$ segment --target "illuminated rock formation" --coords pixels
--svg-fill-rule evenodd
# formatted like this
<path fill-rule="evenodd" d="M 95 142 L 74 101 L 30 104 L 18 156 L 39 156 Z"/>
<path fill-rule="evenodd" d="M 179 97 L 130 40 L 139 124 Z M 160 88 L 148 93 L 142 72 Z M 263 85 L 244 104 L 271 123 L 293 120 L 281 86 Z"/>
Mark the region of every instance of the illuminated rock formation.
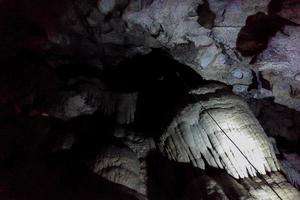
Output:
<path fill-rule="evenodd" d="M 281 170 L 280 165 L 275 155 L 272 145 L 264 131 L 255 117 L 251 112 L 247 104 L 240 98 L 225 90 L 224 86 L 216 84 L 210 84 L 190 92 L 198 101 L 189 104 L 180 111 L 166 129 L 159 141 L 160 150 L 171 160 L 182 163 L 189 163 L 196 167 L 204 170 L 208 166 L 221 169 L 225 169 L 227 173 L 237 179 L 241 179 L 239 183 L 232 180 L 232 186 L 230 186 L 230 178 L 228 177 L 223 180 L 212 180 L 207 182 L 207 190 L 211 189 L 215 199 L 218 195 L 225 199 L 234 197 L 229 197 L 222 191 L 231 187 L 235 192 L 231 191 L 231 195 L 237 195 L 233 198 L 250 198 L 264 200 L 291 199 L 300 198 L 300 194 L 287 180 L 279 171 Z M 282 163 L 288 172 L 288 177 L 293 178 L 292 182 L 298 181 L 297 178 L 299 176 L 292 171 L 289 163 L 286 161 Z M 220 186 L 223 181 L 228 185 Z"/>
<path fill-rule="evenodd" d="M 102 151 L 92 163 L 91 169 L 92 167 L 93 172 L 110 181 L 114 183 L 120 184 L 125 186 L 140 193 L 144 193 L 145 189 L 143 188 L 145 187 L 141 180 L 140 175 L 141 170 L 139 161 L 135 155 L 131 150 L 127 148 L 123 148 L 115 146 L 110 146 Z"/>
<path fill-rule="evenodd" d="M 214 200 L 218 199 L 229 200 L 256 200 L 300 199 L 299 192 L 295 189 L 300 187 L 299 165 L 300 113 L 300 0 L 29 0 L 0 0 L 0 64 L 0 200 L 51 200 L 55 199 L 90 200 L 145 200 Z"/>
<path fill-rule="evenodd" d="M 196 102 L 188 105 L 178 113 L 161 137 L 159 145 L 161 149 L 169 158 L 179 162 L 190 163 L 199 168 L 205 169 L 205 161 L 210 166 L 224 169 L 235 178 L 243 178 L 257 175 L 257 173 L 264 174 L 268 172 L 281 170 L 272 147 L 264 131 L 244 101 L 238 97 L 229 93 L 220 92 L 210 93 L 205 87 L 207 94 L 202 94 L 207 100 L 200 99 Z M 201 93 L 201 88 L 194 92 L 191 93 Z"/>

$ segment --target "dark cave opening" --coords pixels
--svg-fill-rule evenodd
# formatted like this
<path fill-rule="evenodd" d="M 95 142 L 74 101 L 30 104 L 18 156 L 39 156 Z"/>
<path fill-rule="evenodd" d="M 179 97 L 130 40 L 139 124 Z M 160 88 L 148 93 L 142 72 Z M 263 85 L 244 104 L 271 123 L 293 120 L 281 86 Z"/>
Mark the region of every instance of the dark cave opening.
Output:
<path fill-rule="evenodd" d="M 168 82 L 172 82 L 176 88 L 180 89 L 182 86 L 177 79 L 176 73 L 179 73 L 186 82 L 191 86 L 196 85 L 203 83 L 203 80 L 193 69 L 174 60 L 164 51 L 159 49 L 153 49 L 151 53 L 144 55 L 136 56 L 125 61 L 120 63 L 115 69 L 105 71 L 101 78 L 102 78 L 115 88 L 124 91 L 135 91 L 143 88 L 147 88 L 153 85 L 164 81 Z"/>
<path fill-rule="evenodd" d="M 134 123 L 129 127 L 150 133 L 148 134 L 159 133 L 164 128 L 164 124 L 173 117 L 177 109 L 182 105 L 188 101 L 189 101 L 193 98 L 187 95 L 188 90 L 196 88 L 208 82 L 203 80 L 200 75 L 196 73 L 193 69 L 174 60 L 165 52 L 162 50 L 154 49 L 150 54 L 133 57 L 122 62 L 118 65 L 99 72 L 96 68 L 91 68 L 83 64 L 70 65 L 62 66 L 56 70 L 61 80 L 65 82 L 71 79 L 77 78 L 82 76 L 86 77 L 85 80 L 95 78 L 98 76 L 109 88 L 109 90 L 123 93 L 138 92 L 139 94 L 137 104 L 136 118 Z M 71 69 L 72 73 L 68 73 Z"/>
<path fill-rule="evenodd" d="M 164 124 L 173 117 L 177 107 L 191 99 L 187 95 L 187 91 L 203 84 L 206 82 L 192 69 L 170 58 L 167 54 L 160 50 L 154 50 L 153 52 L 147 55 L 134 58 L 124 62 L 120 65 L 116 71 L 110 72 L 113 76 L 106 75 L 114 88 L 124 91 L 139 91 L 139 98 L 137 103 L 136 120 L 134 125 L 137 129 L 152 133 L 159 132 L 164 128 Z"/>

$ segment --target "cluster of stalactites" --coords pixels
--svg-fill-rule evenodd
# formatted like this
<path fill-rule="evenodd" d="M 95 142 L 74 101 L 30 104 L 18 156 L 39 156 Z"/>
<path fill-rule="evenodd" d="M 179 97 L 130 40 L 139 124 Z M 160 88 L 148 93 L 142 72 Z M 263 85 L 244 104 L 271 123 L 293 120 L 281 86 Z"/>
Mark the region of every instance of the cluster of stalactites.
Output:
<path fill-rule="evenodd" d="M 177 115 L 160 138 L 160 148 L 169 158 L 178 162 L 191 163 L 197 168 L 205 169 L 205 160 L 208 165 L 214 167 L 224 169 L 231 175 L 236 178 L 243 178 L 260 174 L 266 174 L 266 172 L 276 171 L 281 170 L 273 149 L 263 129 L 244 101 L 235 95 L 224 93 L 217 95 L 209 92 L 204 95 L 210 99 L 188 105 L 180 112 Z"/>
<path fill-rule="evenodd" d="M 108 93 L 103 94 L 101 99 L 100 108 L 105 114 L 110 115 L 115 114 L 116 118 L 116 121 L 120 124 L 128 124 L 133 122 L 134 120 L 136 108 L 137 99 L 138 95 L 137 93 L 122 93 L 118 94 L 110 92 L 106 92 Z"/>
<path fill-rule="evenodd" d="M 86 85 L 76 91 L 69 92 L 65 92 L 59 95 L 58 94 L 59 103 L 55 104 L 53 109 L 50 111 L 50 115 L 53 115 L 58 118 L 65 119 L 70 119 L 81 115 L 88 114 L 92 114 L 98 110 L 102 111 L 106 115 L 110 116 L 114 116 L 117 123 L 120 124 L 129 124 L 133 122 L 135 117 L 137 99 L 139 94 L 136 92 L 128 93 L 124 93 L 116 92 L 105 90 L 101 88 L 94 85 Z"/>

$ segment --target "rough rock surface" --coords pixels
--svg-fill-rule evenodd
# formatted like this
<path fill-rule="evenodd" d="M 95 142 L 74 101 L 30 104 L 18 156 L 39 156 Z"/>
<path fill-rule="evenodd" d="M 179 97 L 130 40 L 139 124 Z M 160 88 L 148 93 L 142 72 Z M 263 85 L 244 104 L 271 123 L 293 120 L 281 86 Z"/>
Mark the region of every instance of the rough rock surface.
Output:
<path fill-rule="evenodd" d="M 272 92 L 275 98 L 275 102 L 289 107 L 295 109 L 299 111 L 300 109 L 300 86 L 300 56 L 299 58 L 300 52 L 299 48 L 300 34 L 299 35 L 300 28 L 298 27 L 289 26 L 284 29 L 284 33 L 277 33 L 275 37 L 270 40 L 268 48 L 259 56 L 256 64 L 257 70 L 261 72 L 264 79 L 265 79 L 270 83 Z"/>
<path fill-rule="evenodd" d="M 237 35 L 240 29 L 245 23 L 247 16 L 257 12 L 266 10 L 269 1 L 261 1 L 258 5 L 243 1 L 223 2 L 209 1 L 211 10 L 215 12 L 216 18 L 214 23 L 217 29 L 209 29 L 201 26 L 197 21 L 198 17 L 196 11 L 197 6 L 202 6 L 201 2 L 191 0 L 187 1 L 153 1 L 150 6 L 137 12 L 130 12 L 130 9 L 122 18 L 129 24 L 129 28 L 134 29 L 140 26 L 144 31 L 152 33 L 162 46 L 166 48 L 171 54 L 173 58 L 191 67 L 201 75 L 205 79 L 212 80 L 216 80 L 233 85 L 239 84 L 243 85 L 247 85 L 251 82 L 252 76 L 250 69 L 245 63 L 239 61 L 234 54 L 234 42 L 236 38 L 229 39 L 225 38 L 223 32 L 230 36 Z M 235 18 L 234 15 L 239 15 L 239 18 Z M 238 5 L 239 9 L 234 8 Z"/>
<path fill-rule="evenodd" d="M 101 70 L 108 69 L 126 59 L 137 55 L 150 53 L 153 48 L 164 49 L 176 60 L 192 68 L 206 80 L 216 80 L 234 86 L 233 91 L 238 94 L 248 93 L 247 89 L 253 82 L 251 69 L 262 72 L 264 77 L 272 86 L 271 90 L 277 102 L 295 109 L 299 109 L 298 90 L 298 64 L 299 56 L 298 27 L 287 27 L 285 31 L 289 36 L 279 33 L 270 41 L 269 47 L 263 54 L 259 56 L 258 63 L 250 62 L 253 56 L 247 57 L 242 56 L 237 47 L 238 38 L 248 19 L 256 19 L 255 16 L 263 16 L 268 26 L 274 25 L 279 29 L 289 22 L 299 22 L 299 16 L 296 12 L 300 3 L 296 0 L 286 1 L 276 13 L 270 11 L 269 5 L 275 2 L 268 0 L 255 1 L 247 0 L 221 1 L 209 0 L 205 1 L 191 0 L 184 1 L 176 0 L 149 0 L 145 1 L 139 0 L 129 0 L 115 1 L 102 0 L 91 2 L 87 0 L 81 1 L 76 0 L 71 2 L 66 0 L 59 10 L 54 3 L 49 10 L 37 24 L 44 28 L 47 38 L 30 38 L 39 46 L 25 48 L 37 48 L 46 53 L 52 53 L 56 55 L 47 59 L 48 63 L 56 68 L 62 64 L 73 62 L 67 57 L 75 57 L 79 61 L 96 67 Z M 246 46 L 249 50 L 254 43 L 259 46 L 261 41 L 249 40 Z M 80 97 L 74 97 L 78 108 L 83 103 Z M 42 20 L 53 17 L 51 26 Z M 260 27 L 247 27 L 252 31 L 257 32 Z M 50 16 L 51 10 L 57 10 L 56 16 Z M 43 9 L 46 5 L 40 4 L 36 9 Z M 90 113 L 94 108 L 87 108 L 84 112 Z M 282 16 L 286 21 L 274 16 Z M 37 17 L 28 15 L 29 19 Z M 282 26 L 276 26 L 283 21 Z M 261 99 L 266 96 L 256 96 Z M 268 96 L 273 95 L 269 92 Z"/>
<path fill-rule="evenodd" d="M 266 182 L 261 179 L 262 178 L 246 179 L 242 180 L 242 185 L 246 188 L 248 188 L 249 192 L 254 199 L 258 199 L 267 200 L 269 199 L 274 200 L 282 199 L 295 199 L 300 198 L 300 193 L 289 183 L 283 175 L 278 172 L 276 173 L 271 173 L 269 176 L 265 175 L 263 177 Z M 268 182 L 268 184 L 265 183 Z"/>
<path fill-rule="evenodd" d="M 300 168 L 299 155 L 297 154 L 284 154 L 284 158 L 281 162 L 284 173 L 286 174 L 288 179 L 295 187 L 299 189 L 300 185 Z"/>
<path fill-rule="evenodd" d="M 298 0 L 287 0 L 282 3 L 282 8 L 278 13 L 279 15 L 296 23 L 300 24 L 300 5 Z"/>
<path fill-rule="evenodd" d="M 192 198 L 195 197 L 197 193 L 200 193 L 198 197 L 201 199 L 203 199 L 204 194 L 201 194 L 201 191 L 200 191 L 195 188 L 199 187 L 200 181 L 203 185 L 204 182 L 204 186 L 207 192 L 206 199 L 212 199 L 210 200 L 216 199 L 229 200 L 229 199 L 222 188 L 222 186 L 217 182 L 215 180 L 208 176 L 204 176 L 202 177 L 192 181 L 187 187 L 186 193 L 184 196 L 184 200 L 194 199 Z"/>
<path fill-rule="evenodd" d="M 93 172 L 103 177 L 112 182 L 123 185 L 136 191 L 141 193 L 145 193 L 145 187 L 140 178 L 140 163 L 138 159 L 134 153 L 130 149 L 117 147 L 115 146 L 111 146 L 99 153 L 99 155 L 93 163 L 92 168 Z"/>
<path fill-rule="evenodd" d="M 300 116 L 299 112 L 295 111 L 294 109 L 290 109 L 284 106 L 274 103 L 269 98 L 265 100 L 257 100 L 254 102 L 250 103 L 250 106 L 254 108 L 253 111 L 258 119 L 260 123 L 268 135 L 274 137 L 280 137 L 286 140 L 291 143 L 299 141 L 300 132 L 299 131 L 299 124 Z"/>
<path fill-rule="evenodd" d="M 126 145 L 131 151 L 135 153 L 136 157 L 139 159 L 140 163 L 140 183 L 141 187 L 140 192 L 143 194 L 147 194 L 149 193 L 147 189 L 147 187 L 141 185 L 146 185 L 148 181 L 147 159 L 147 157 L 151 152 L 156 150 L 156 146 L 153 138 L 149 137 L 147 138 L 137 134 L 133 131 L 129 131 L 123 128 L 119 128 L 115 130 L 114 136 L 122 142 L 122 144 Z"/>
<path fill-rule="evenodd" d="M 299 198 L 300 193 L 290 184 L 280 172 L 273 172 L 268 175 L 264 175 L 260 177 L 246 178 L 237 181 L 231 178 L 227 175 L 220 173 L 210 176 L 214 180 L 224 189 L 225 193 L 229 199 L 250 199 L 273 200 L 286 199 L 286 200 L 290 199 Z"/>
<path fill-rule="evenodd" d="M 152 48 L 163 48 L 175 59 L 191 67 L 205 79 L 210 80 L 216 80 L 234 86 L 233 91 L 238 94 L 247 93 L 247 88 L 252 82 L 252 75 L 251 68 L 262 72 L 265 79 L 270 82 L 276 102 L 298 110 L 299 103 L 297 93 L 298 89 L 297 85 L 298 81 L 297 61 L 299 53 L 297 47 L 298 28 L 288 27 L 285 31 L 291 37 L 278 33 L 270 42 L 269 47 L 260 57 L 257 64 L 249 64 L 251 59 L 240 55 L 236 46 L 237 40 L 242 29 L 246 24 L 248 17 L 253 17 L 258 13 L 267 16 L 270 0 L 258 1 L 243 1 L 239 0 L 226 2 L 212 1 L 197 1 L 193 0 L 185 1 L 161 1 L 157 0 L 151 1 L 106 1 L 102 0 L 96 5 L 84 1 L 80 2 L 75 1 L 73 7 L 64 13 L 62 22 L 66 30 L 62 33 L 57 33 L 56 38 L 66 37 L 69 43 L 55 42 L 61 46 L 65 44 L 68 49 L 74 46 L 85 46 L 90 50 L 84 53 L 87 57 L 91 57 L 89 62 L 101 68 L 118 63 L 126 58 L 139 54 L 149 53 Z M 290 1 L 284 5 L 278 14 L 297 23 L 299 16 L 290 10 L 299 8 L 291 6 L 296 2 Z M 73 34 L 79 35 L 82 39 L 82 43 L 76 43 Z M 266 96 L 255 95 L 260 99 Z M 80 19 L 82 14 L 87 19 Z M 282 70 L 286 71 L 283 75 Z"/>
<path fill-rule="evenodd" d="M 138 135 L 134 132 L 133 131 L 129 131 L 123 128 L 119 128 L 115 130 L 114 136 L 122 141 L 123 145 L 124 144 L 134 152 L 139 159 L 145 159 L 151 150 L 155 150 L 156 146 L 155 147 L 155 143 L 152 137 L 147 138 L 140 135 Z"/>
<path fill-rule="evenodd" d="M 101 70 L 108 69 L 126 59 L 137 55 L 150 53 L 153 48 L 162 48 L 175 59 L 193 69 L 207 80 L 216 80 L 234 86 L 233 91 L 238 94 L 248 93 L 247 89 L 252 83 L 252 74 L 251 69 L 262 72 L 265 79 L 271 83 L 273 95 L 277 102 L 295 109 L 299 109 L 298 90 L 299 81 L 297 65 L 299 57 L 298 27 L 287 27 L 285 31 L 289 36 L 279 33 L 270 41 L 269 48 L 260 56 L 258 63 L 250 62 L 253 56 L 247 57 L 242 56 L 237 47 L 238 38 L 248 19 L 255 19 L 256 15 L 263 15 L 267 19 L 266 23 L 274 24 L 286 22 L 276 28 L 281 29 L 288 22 L 299 22 L 298 8 L 300 3 L 296 0 L 285 1 L 278 10 L 274 11 L 268 7 L 278 1 L 264 0 L 257 1 L 247 0 L 222 1 L 210 0 L 203 1 L 195 0 L 168 0 L 164 1 L 158 0 L 129 0 L 115 1 L 101 0 L 92 2 L 87 0 L 81 1 L 71 1 L 65 0 L 60 4 L 56 2 L 50 5 L 45 2 L 31 8 L 32 14 L 21 16 L 34 22 L 45 31 L 45 35 L 37 37 L 30 37 L 16 41 L 16 45 L 29 49 L 39 50 L 44 53 L 50 53 L 54 55 L 47 58 L 49 64 L 56 68 L 62 64 L 75 62 L 68 57 L 75 57 L 77 61 L 94 66 Z M 249 40 L 245 48 L 251 48 L 252 43 L 260 43 L 261 41 Z M 78 108 L 83 103 L 80 97 L 74 97 Z M 87 108 L 84 112 L 91 113 L 94 108 Z M 10 38 L 9 34 L 3 32 L 3 38 Z M 46 13 L 39 12 L 49 6 Z M 257 31 L 255 25 L 248 30 Z M 275 17 L 275 13 L 284 18 Z M 46 20 L 52 18 L 51 23 Z M 21 6 L 26 3 L 22 1 Z"/>

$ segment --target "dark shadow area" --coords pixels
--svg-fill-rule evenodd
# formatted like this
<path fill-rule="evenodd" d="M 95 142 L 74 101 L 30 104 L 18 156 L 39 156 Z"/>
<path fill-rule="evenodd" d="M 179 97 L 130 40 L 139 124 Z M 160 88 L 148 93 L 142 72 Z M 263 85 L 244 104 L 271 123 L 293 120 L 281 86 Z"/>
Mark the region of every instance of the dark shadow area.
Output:
<path fill-rule="evenodd" d="M 0 176 L 1 174 L 0 191 L 0 196 L 1 200 L 51 200 L 56 199 L 60 200 L 65 199 L 80 200 L 87 199 L 96 200 L 100 199 L 109 200 L 134 200 L 136 199 L 127 188 L 110 182 L 94 174 L 90 173 L 86 167 L 81 164 L 78 159 L 74 159 L 69 153 L 61 153 L 43 160 L 37 160 L 28 164 L 24 167 L 12 168 L 9 169 L 1 167 Z"/>
<path fill-rule="evenodd" d="M 164 199 L 173 200 L 180 200 L 185 198 L 190 199 L 186 196 L 194 195 L 199 198 L 200 197 L 205 197 L 205 187 L 200 187 L 205 185 L 205 183 L 200 183 L 198 190 L 193 192 L 194 194 L 187 194 L 187 190 L 190 183 L 204 175 L 204 171 L 193 167 L 187 163 L 178 163 L 169 160 L 165 158 L 158 152 L 153 152 L 148 155 L 147 160 L 147 166 L 148 175 L 150 178 L 147 183 L 147 189 L 149 192 L 149 200 L 166 200 Z"/>
<path fill-rule="evenodd" d="M 256 100 L 256 106 L 258 110 L 257 117 L 260 123 L 264 129 L 268 136 L 274 137 L 276 139 L 277 147 L 283 152 L 291 152 L 300 154 L 300 148 L 299 150 L 300 140 L 300 126 L 299 122 L 300 118 L 300 112 L 297 111 L 276 103 L 275 103 L 273 98 L 264 99 Z"/>
<path fill-rule="evenodd" d="M 259 12 L 256 14 L 248 17 L 246 21 L 246 25 L 242 28 L 238 35 L 236 43 L 237 50 L 244 56 L 253 56 L 257 55 L 267 48 L 268 43 L 270 38 L 274 36 L 279 31 L 283 31 L 283 26 L 289 25 L 296 26 L 297 24 L 276 15 L 267 15 L 261 12 Z"/>
<path fill-rule="evenodd" d="M 0 128 L 1 132 L 0 149 L 0 160 L 0 200 L 36 200 L 69 199 L 80 200 L 87 199 L 96 200 L 100 199 L 109 200 L 119 199 L 126 200 L 132 200 L 137 199 L 134 192 L 123 186 L 112 183 L 91 172 L 87 164 L 90 158 L 94 158 L 102 147 L 109 144 L 121 145 L 111 136 L 111 129 L 114 127 L 110 121 L 99 114 L 95 114 L 90 116 L 82 116 L 70 121 L 66 122 L 61 121 L 44 117 L 25 117 L 1 118 Z M 77 138 L 71 149 L 60 149 L 53 151 L 54 143 L 69 133 L 73 134 Z"/>
<path fill-rule="evenodd" d="M 57 95 L 61 91 L 76 90 L 76 84 L 71 89 L 68 83 L 73 79 L 80 79 L 79 84 L 86 82 L 99 77 L 108 85 L 110 90 L 117 92 L 140 92 L 137 105 L 136 120 L 134 124 L 125 126 L 135 131 L 139 131 L 145 136 L 159 136 L 163 127 L 171 119 L 181 106 L 192 100 L 187 94 L 188 89 L 195 88 L 205 83 L 199 75 L 189 67 L 175 61 L 162 51 L 154 50 L 151 54 L 132 58 L 115 67 L 110 71 L 100 71 L 84 63 L 70 64 L 63 64 L 54 69 L 45 63 L 42 56 L 35 57 L 33 52 L 24 54 L 7 69 L 6 78 L 3 74 L 3 80 L 6 84 L 2 85 L 1 92 L 8 96 L 1 96 L 0 117 L 0 178 L 0 199 L 7 200 L 72 199 L 135 199 L 134 193 L 125 187 L 111 183 L 91 173 L 87 166 L 90 159 L 94 159 L 101 148 L 111 144 L 122 146 L 121 142 L 113 137 L 113 132 L 118 126 L 112 117 L 104 115 L 100 110 L 91 115 L 84 115 L 65 121 L 46 116 L 42 116 L 38 113 L 32 114 L 34 110 L 42 105 L 53 96 Z M 67 149 L 63 149 L 59 140 L 68 140 L 69 136 L 74 137 L 74 143 Z M 24 101 L 28 95 L 34 95 L 29 102 Z M 184 178 L 186 174 L 182 174 L 178 180 L 174 179 L 175 183 Z"/>
<path fill-rule="evenodd" d="M 179 82 L 176 73 L 179 73 L 182 78 L 192 87 L 203 83 L 203 79 L 192 69 L 188 66 L 182 64 L 176 61 L 169 56 L 165 51 L 158 49 L 153 49 L 152 52 L 146 55 L 136 56 L 132 58 L 125 60 L 115 67 L 111 67 L 104 72 L 100 78 L 104 80 L 116 90 L 125 91 L 129 92 L 132 91 L 143 90 L 146 88 L 164 81 L 166 82 L 175 83 L 174 87 L 178 88 L 179 90 L 183 90 L 182 86 Z"/>
<path fill-rule="evenodd" d="M 209 6 L 209 2 L 206 0 L 204 0 L 203 4 L 201 4 L 197 7 L 198 21 L 199 24 L 204 27 L 210 29 L 214 26 L 214 21 L 216 17 L 216 16 L 211 10 Z"/>
<path fill-rule="evenodd" d="M 210 167 L 207 162 L 205 171 L 192 166 L 191 163 L 182 163 L 171 161 L 164 157 L 158 152 L 151 152 L 147 158 L 148 174 L 149 178 L 147 184 L 148 190 L 150 195 L 148 200 L 196 200 L 200 199 L 213 200 L 225 198 L 221 196 L 217 188 L 221 186 L 228 198 L 233 200 L 238 199 L 242 196 L 247 196 L 247 191 L 245 191 L 238 181 L 229 175 L 223 170 Z M 216 186 L 216 182 L 221 185 Z"/>
<path fill-rule="evenodd" d="M 279 12 L 281 11 L 283 4 L 283 0 L 271 0 L 271 1 L 268 6 L 268 11 L 269 15 L 274 15 Z"/>
<path fill-rule="evenodd" d="M 163 51 L 159 50 L 155 50 L 147 55 L 135 57 L 122 63 L 114 70 L 105 72 L 102 78 L 115 90 L 123 92 L 133 92 L 138 91 L 139 93 L 134 124 L 130 126 L 139 132 L 151 134 L 159 134 L 176 113 L 188 102 L 192 101 L 191 97 L 187 95 L 188 90 L 197 87 L 207 82 L 201 78 L 201 76 L 188 66 L 182 64 L 170 58 L 170 56 Z"/>
<path fill-rule="evenodd" d="M 249 84 L 248 91 L 251 91 L 253 89 L 258 89 L 259 84 L 257 79 L 257 75 L 256 75 L 255 71 L 251 70 L 252 74 L 252 81 L 250 82 L 252 82 L 250 86 Z"/>

